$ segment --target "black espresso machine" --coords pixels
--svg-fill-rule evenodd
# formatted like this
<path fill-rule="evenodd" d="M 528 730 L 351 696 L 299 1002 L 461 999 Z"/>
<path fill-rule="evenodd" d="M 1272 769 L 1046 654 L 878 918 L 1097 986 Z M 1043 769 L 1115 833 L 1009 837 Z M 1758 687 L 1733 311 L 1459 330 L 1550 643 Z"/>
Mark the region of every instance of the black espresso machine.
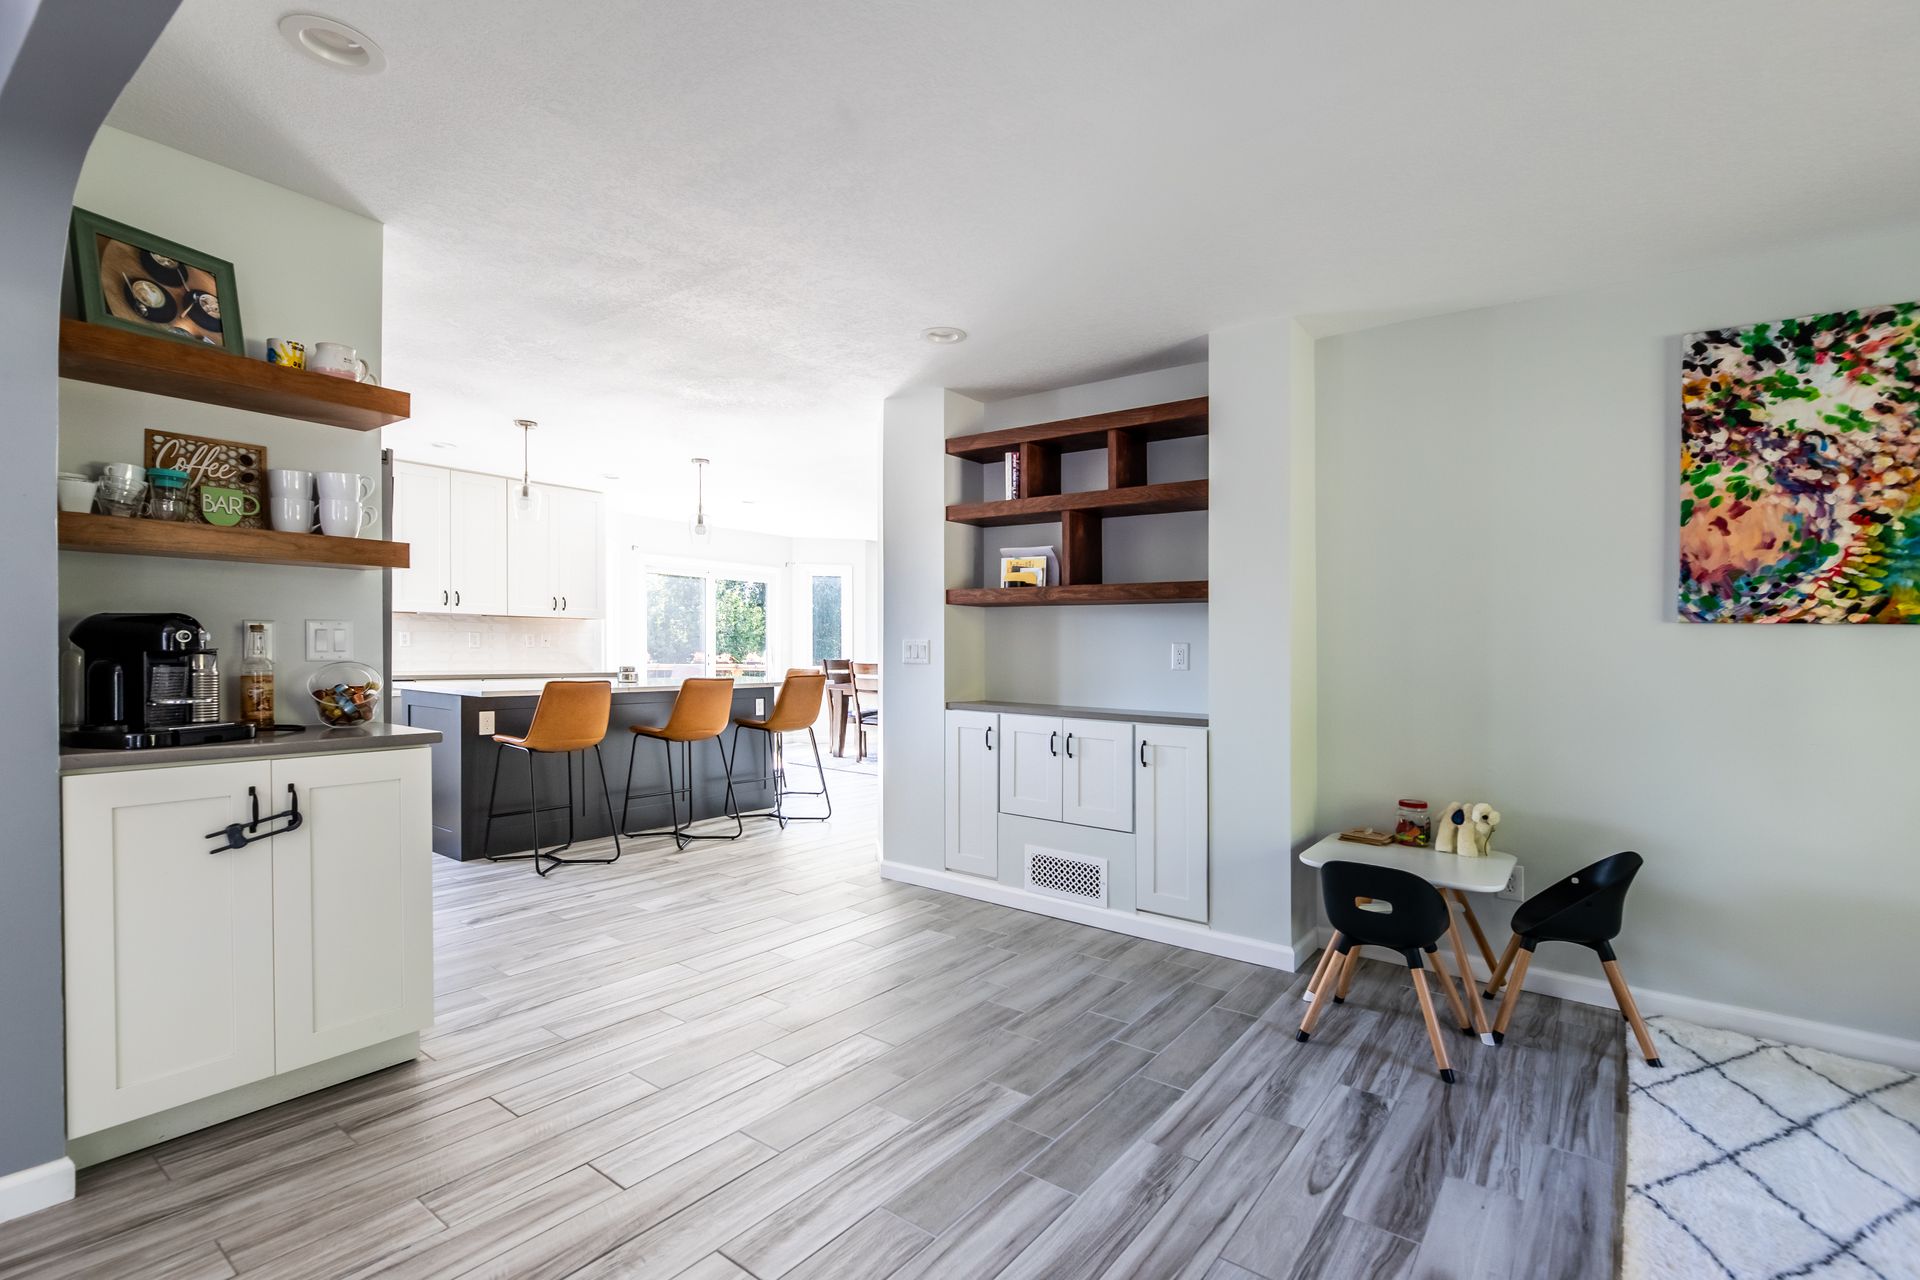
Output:
<path fill-rule="evenodd" d="M 254 726 L 221 721 L 218 656 L 207 630 L 194 618 L 180 613 L 108 613 L 91 615 L 75 626 L 70 639 L 83 653 L 81 726 L 63 736 L 65 746 L 122 749 L 191 745 L 254 738 Z"/>

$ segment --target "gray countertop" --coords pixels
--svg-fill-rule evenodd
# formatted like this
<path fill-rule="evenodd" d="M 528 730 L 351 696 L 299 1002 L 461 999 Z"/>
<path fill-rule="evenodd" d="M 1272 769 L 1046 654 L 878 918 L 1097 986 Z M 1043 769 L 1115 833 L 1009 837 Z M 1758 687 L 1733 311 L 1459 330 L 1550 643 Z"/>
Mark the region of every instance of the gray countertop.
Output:
<path fill-rule="evenodd" d="M 550 680 L 578 680 L 596 678 L 578 676 L 538 677 L 523 676 L 487 679 L 435 680 L 395 680 L 395 686 L 401 693 L 420 692 L 463 697 L 508 697 L 537 696 Z M 681 680 L 612 685 L 615 696 L 654 693 L 670 694 L 678 691 Z M 766 679 L 736 681 L 736 688 L 773 688 L 776 682 Z"/>
<path fill-rule="evenodd" d="M 188 746 L 124 750 L 62 747 L 60 754 L 60 773 L 65 774 L 249 760 L 341 752 L 385 750 L 428 746 L 441 741 L 442 735 L 436 731 L 377 722 L 355 729 L 323 729 L 315 726 L 298 733 L 264 733 L 251 740 Z"/>
<path fill-rule="evenodd" d="M 1200 727 L 1208 727 L 1209 721 L 1207 714 L 1132 710 L 1000 701 L 951 701 L 946 704 L 948 709 L 986 712 Z"/>

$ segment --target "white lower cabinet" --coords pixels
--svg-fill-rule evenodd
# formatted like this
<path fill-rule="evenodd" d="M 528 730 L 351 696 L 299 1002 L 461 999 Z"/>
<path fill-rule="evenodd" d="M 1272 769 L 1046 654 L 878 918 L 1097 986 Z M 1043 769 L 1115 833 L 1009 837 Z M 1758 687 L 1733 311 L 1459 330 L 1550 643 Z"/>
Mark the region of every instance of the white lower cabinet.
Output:
<path fill-rule="evenodd" d="M 1135 790 L 1136 909 L 1202 922 L 1208 918 L 1208 739 L 1206 729 L 1184 726 L 1140 725 L 1137 755 L 1139 780 Z"/>
<path fill-rule="evenodd" d="M 999 808 L 1004 813 L 1056 821 L 1062 820 L 1062 773 L 1059 749 L 1063 723 L 1059 718 L 1000 713 L 999 720 Z"/>
<path fill-rule="evenodd" d="M 427 750 L 409 749 L 77 774 L 62 779 L 69 1137 L 93 1133 L 424 1028 L 431 1023 L 431 925 Z M 301 828 L 231 850 L 208 837 L 235 822 L 287 810 L 290 785 L 304 815 Z"/>
<path fill-rule="evenodd" d="M 950 870 L 988 877 L 997 876 L 997 830 L 999 799 L 999 775 L 995 749 L 999 717 L 994 713 L 950 711 L 946 721 L 946 814 L 945 867 Z"/>
<path fill-rule="evenodd" d="M 1134 829 L 1134 755 L 1135 725 L 1123 722 L 1069 718 L 1061 721 L 1062 757 L 1061 819 L 1068 823 L 1126 832 Z"/>

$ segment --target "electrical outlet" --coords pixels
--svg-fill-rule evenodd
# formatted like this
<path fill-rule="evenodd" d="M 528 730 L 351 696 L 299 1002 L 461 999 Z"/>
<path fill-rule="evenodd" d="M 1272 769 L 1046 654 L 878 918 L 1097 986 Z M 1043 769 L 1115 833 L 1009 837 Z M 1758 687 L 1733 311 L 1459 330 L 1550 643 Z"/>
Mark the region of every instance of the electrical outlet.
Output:
<path fill-rule="evenodd" d="M 1516 863 L 1505 886 L 1495 894 L 1497 898 L 1514 902 L 1522 902 L 1525 898 L 1523 876 L 1523 865 Z"/>
<path fill-rule="evenodd" d="M 239 648 L 240 654 L 244 656 L 247 650 L 246 642 L 253 628 L 258 627 L 262 629 L 265 638 L 264 642 L 265 654 L 268 658 L 272 658 L 275 652 L 275 623 L 270 620 L 244 620 L 241 624 L 242 643 Z"/>
<path fill-rule="evenodd" d="M 930 641 L 926 639 L 905 639 L 902 643 L 902 664 L 925 665 L 930 663 Z"/>
<path fill-rule="evenodd" d="M 490 710 L 477 712 L 476 725 L 477 733 L 482 736 L 492 736 L 496 731 L 495 725 L 496 713 Z"/>
<path fill-rule="evenodd" d="M 482 635 L 478 632 L 470 631 L 466 633 L 467 644 L 470 649 L 478 649 L 482 647 Z"/>
<path fill-rule="evenodd" d="M 756 717 L 764 717 L 765 713 L 765 702 L 764 698 L 755 698 L 755 713 Z"/>
<path fill-rule="evenodd" d="M 409 648 L 411 645 L 411 631 L 401 630 L 395 633 L 396 641 L 396 647 L 403 648 Z"/>
<path fill-rule="evenodd" d="M 552 643 L 551 636 L 542 635 L 539 640 L 539 644 L 541 648 L 550 648 Z"/>
<path fill-rule="evenodd" d="M 1182 642 L 1176 642 L 1171 645 L 1171 669 L 1177 671 L 1186 671 L 1190 669 L 1190 644 Z"/>

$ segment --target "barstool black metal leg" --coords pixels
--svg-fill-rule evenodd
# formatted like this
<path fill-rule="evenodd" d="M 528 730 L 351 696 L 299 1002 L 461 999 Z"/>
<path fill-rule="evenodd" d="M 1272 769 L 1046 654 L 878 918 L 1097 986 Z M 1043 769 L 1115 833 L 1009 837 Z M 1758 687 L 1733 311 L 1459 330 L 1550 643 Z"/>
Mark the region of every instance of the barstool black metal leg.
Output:
<path fill-rule="evenodd" d="M 832 813 L 832 803 L 824 770 L 824 764 L 813 725 L 809 725 L 807 730 L 815 759 L 816 769 L 820 783 L 820 794 L 825 801 L 826 811 L 821 820 L 830 820 Z"/>
<path fill-rule="evenodd" d="M 638 735 L 630 735 L 630 744 L 629 767 L 627 771 L 625 789 L 623 795 L 623 806 L 618 830 L 623 833 L 631 834 L 629 823 L 632 794 L 632 779 L 634 766 L 638 751 Z"/>
<path fill-rule="evenodd" d="M 593 747 L 597 766 L 603 783 L 603 798 L 615 847 L 613 858 L 605 861 L 612 862 L 617 861 L 621 855 L 622 849 L 620 844 L 621 830 L 619 826 L 614 824 L 610 793 L 604 768 L 604 762 L 599 743 Z M 583 790 L 584 788 L 584 754 L 583 756 Z"/>

